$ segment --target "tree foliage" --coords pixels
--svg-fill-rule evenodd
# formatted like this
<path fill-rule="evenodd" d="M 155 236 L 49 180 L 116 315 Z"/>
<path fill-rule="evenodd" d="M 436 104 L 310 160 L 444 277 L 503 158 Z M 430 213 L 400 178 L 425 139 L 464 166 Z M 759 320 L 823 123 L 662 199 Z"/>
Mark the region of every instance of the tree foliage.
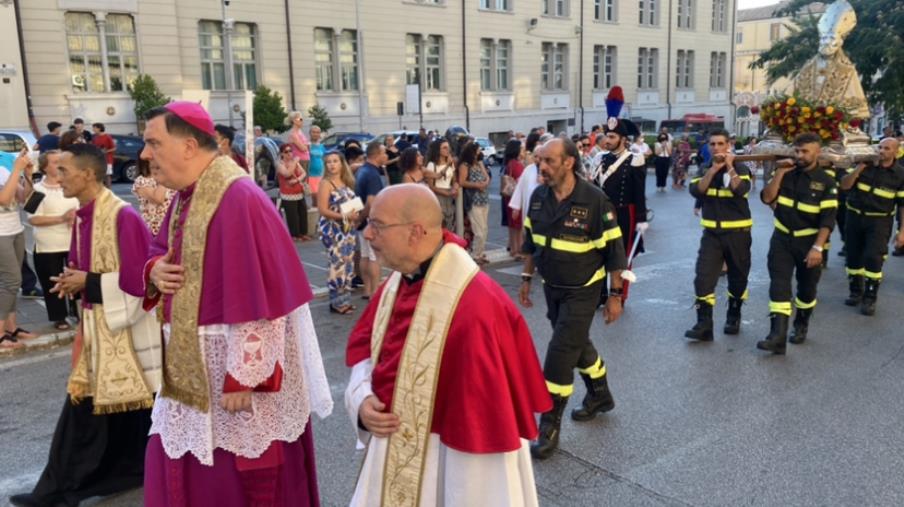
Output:
<path fill-rule="evenodd" d="M 319 127 L 325 133 L 333 128 L 333 124 L 326 109 L 316 103 L 315 105 L 310 107 L 307 112 L 311 119 L 311 124 Z"/>
<path fill-rule="evenodd" d="M 849 0 L 857 15 L 857 24 L 852 33 L 845 39 L 844 49 L 859 72 L 865 93 L 871 104 L 882 103 L 891 119 L 900 119 L 904 114 L 904 3 L 900 0 Z M 788 26 L 792 35 L 777 41 L 755 61 L 751 64 L 751 68 L 765 68 L 770 83 L 781 77 L 793 78 L 797 71 L 818 51 L 818 16 L 809 14 L 805 9 L 811 2 L 807 0 L 791 0 L 777 15 L 793 15 L 793 25 Z"/>
<path fill-rule="evenodd" d="M 287 118 L 287 112 L 283 106 L 282 99 L 279 93 L 261 85 L 255 90 L 253 102 L 254 118 L 255 124 L 261 126 L 264 131 L 271 131 L 282 132 L 288 129 Z"/>
<path fill-rule="evenodd" d="M 129 94 L 134 102 L 134 106 L 133 110 L 140 125 L 146 113 L 152 109 L 168 104 L 172 99 L 161 92 L 155 80 L 150 75 L 144 74 L 139 74 L 128 88 Z"/>

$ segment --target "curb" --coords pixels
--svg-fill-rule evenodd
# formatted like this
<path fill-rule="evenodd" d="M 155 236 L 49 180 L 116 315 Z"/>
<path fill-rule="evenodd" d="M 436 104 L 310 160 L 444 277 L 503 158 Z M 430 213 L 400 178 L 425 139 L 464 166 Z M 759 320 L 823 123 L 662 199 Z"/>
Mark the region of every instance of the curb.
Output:
<path fill-rule="evenodd" d="M 75 330 L 64 331 L 41 335 L 34 340 L 22 341 L 25 347 L 14 349 L 0 349 L 0 358 L 4 358 L 11 357 L 34 351 L 55 348 L 69 345 L 73 341 L 75 334 Z M 503 248 L 486 251 L 486 255 L 489 262 L 485 267 L 512 262 L 518 262 L 509 256 L 508 251 Z M 328 287 L 318 287 L 313 290 L 314 299 L 324 299 L 328 298 Z"/>
<path fill-rule="evenodd" d="M 0 350 L 0 357 L 10 357 L 37 350 L 42 350 L 64 346 L 70 344 L 73 340 L 76 334 L 75 330 L 69 330 L 60 332 L 45 334 L 38 337 L 32 340 L 22 341 L 25 346 L 17 349 L 4 349 Z"/>

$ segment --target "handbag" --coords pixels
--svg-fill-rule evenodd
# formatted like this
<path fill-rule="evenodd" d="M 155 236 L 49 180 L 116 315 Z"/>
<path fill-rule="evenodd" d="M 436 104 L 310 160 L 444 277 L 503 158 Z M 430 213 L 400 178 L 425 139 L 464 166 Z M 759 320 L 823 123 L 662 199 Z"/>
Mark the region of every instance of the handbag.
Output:
<path fill-rule="evenodd" d="M 508 174 L 508 170 L 506 168 L 502 173 L 500 193 L 503 197 L 510 198 L 513 194 L 515 190 L 517 184 L 517 180 L 513 177 Z"/>

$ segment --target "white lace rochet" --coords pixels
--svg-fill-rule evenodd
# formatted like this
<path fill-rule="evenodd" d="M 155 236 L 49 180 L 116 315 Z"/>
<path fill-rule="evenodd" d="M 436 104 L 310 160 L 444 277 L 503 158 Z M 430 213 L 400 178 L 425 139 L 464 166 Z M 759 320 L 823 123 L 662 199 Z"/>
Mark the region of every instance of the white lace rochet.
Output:
<path fill-rule="evenodd" d="M 210 392 L 210 411 L 205 413 L 171 399 L 158 395 L 152 413 L 151 433 L 160 435 L 165 452 L 172 459 L 178 459 L 189 451 L 204 465 L 213 466 L 213 450 L 219 448 L 246 458 L 257 458 L 275 441 L 293 442 L 302 435 L 312 410 L 323 418 L 332 412 L 332 400 L 309 308 L 307 303 L 283 317 L 269 321 L 263 320 L 232 325 L 199 326 L 199 339 L 206 362 Z M 249 388 L 260 384 L 272 375 L 277 361 L 283 369 L 281 389 L 277 392 L 255 392 L 252 396 L 252 411 L 231 414 L 220 407 L 226 373 Z M 169 341 L 170 327 L 167 323 L 164 327 L 164 339 Z"/>

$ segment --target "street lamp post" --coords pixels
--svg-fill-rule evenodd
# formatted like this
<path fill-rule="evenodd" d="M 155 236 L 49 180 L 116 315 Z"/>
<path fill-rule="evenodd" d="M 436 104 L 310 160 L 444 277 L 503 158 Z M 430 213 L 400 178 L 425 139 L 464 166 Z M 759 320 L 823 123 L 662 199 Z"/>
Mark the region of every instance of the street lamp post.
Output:
<path fill-rule="evenodd" d="M 223 45 L 225 54 L 225 69 L 227 90 L 227 104 L 229 119 L 229 126 L 233 127 L 233 110 L 231 102 L 232 92 L 235 88 L 235 81 L 233 55 L 231 41 L 231 37 L 234 27 L 235 20 L 227 17 L 228 9 L 231 0 L 223 0 L 222 5 L 223 31 L 224 41 Z"/>

